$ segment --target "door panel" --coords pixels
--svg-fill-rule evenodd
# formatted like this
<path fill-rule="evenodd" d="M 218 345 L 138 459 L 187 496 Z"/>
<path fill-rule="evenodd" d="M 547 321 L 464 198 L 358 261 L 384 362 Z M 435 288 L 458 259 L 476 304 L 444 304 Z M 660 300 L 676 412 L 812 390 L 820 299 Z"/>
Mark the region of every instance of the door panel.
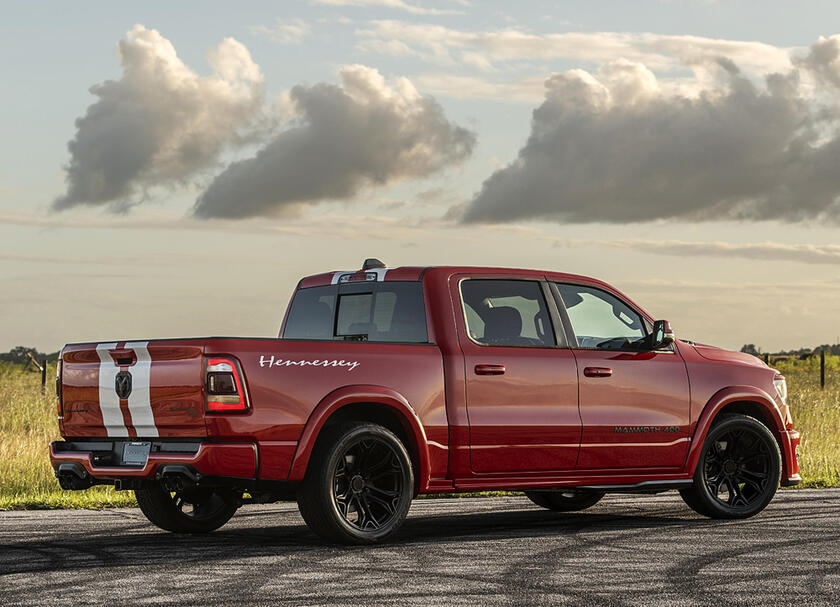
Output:
<path fill-rule="evenodd" d="M 687 372 L 682 358 L 675 352 L 618 352 L 587 350 L 574 350 L 579 369 L 580 407 L 583 428 L 580 453 L 577 465 L 578 469 L 607 468 L 681 467 L 685 461 L 690 438 L 689 429 L 689 390 Z M 611 369 L 611 375 L 591 375 L 585 372 L 587 368 Z"/>
<path fill-rule="evenodd" d="M 580 443 L 581 423 L 578 408 L 577 368 L 574 356 L 568 348 L 558 346 L 543 289 L 538 281 L 504 281 L 504 283 L 531 283 L 522 287 L 529 300 L 524 302 L 511 291 L 511 284 L 493 286 L 480 297 L 472 297 L 473 306 L 463 305 L 464 313 L 459 322 L 459 336 L 465 364 L 467 410 L 470 428 L 470 466 L 475 473 L 507 473 L 574 469 Z M 461 301 L 459 289 L 454 295 Z"/>
<path fill-rule="evenodd" d="M 690 439 L 689 428 L 690 401 L 688 375 L 684 362 L 675 345 L 668 350 L 649 351 L 648 333 L 650 324 L 643 316 L 615 294 L 594 286 L 559 282 L 554 292 L 571 341 L 578 368 L 580 410 L 583 428 L 577 469 L 680 468 L 684 464 Z"/>
<path fill-rule="evenodd" d="M 474 472 L 500 472 L 574 469 L 580 441 L 580 418 L 578 410 L 577 377 L 574 357 L 568 349 L 544 349 L 465 346 L 467 405 L 470 428 L 470 450 L 471 466 Z M 504 375 L 478 375 L 474 367 L 487 364 L 504 364 Z"/>

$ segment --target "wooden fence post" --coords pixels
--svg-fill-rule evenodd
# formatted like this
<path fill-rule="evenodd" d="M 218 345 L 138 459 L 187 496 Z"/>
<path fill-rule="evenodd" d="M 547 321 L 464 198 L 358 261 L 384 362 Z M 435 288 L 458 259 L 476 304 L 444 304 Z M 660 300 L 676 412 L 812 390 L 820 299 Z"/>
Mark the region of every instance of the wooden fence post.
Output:
<path fill-rule="evenodd" d="M 825 351 L 824 349 L 820 351 L 820 384 L 822 390 L 825 386 Z"/>
<path fill-rule="evenodd" d="M 46 395 L 46 386 L 47 364 L 47 360 L 45 356 L 41 369 L 41 377 L 42 391 L 42 395 Z"/>

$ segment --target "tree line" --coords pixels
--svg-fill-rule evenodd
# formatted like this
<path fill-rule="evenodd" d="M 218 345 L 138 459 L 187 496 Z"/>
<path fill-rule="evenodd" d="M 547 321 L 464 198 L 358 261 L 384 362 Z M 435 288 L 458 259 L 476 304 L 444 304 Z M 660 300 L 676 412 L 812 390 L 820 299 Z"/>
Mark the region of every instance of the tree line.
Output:
<path fill-rule="evenodd" d="M 12 348 L 9 352 L 4 353 L 0 353 L 0 361 L 11 362 L 17 364 L 27 364 L 31 362 L 29 355 L 30 353 L 39 363 L 46 358 L 48 362 L 56 362 L 58 358 L 59 352 L 47 353 L 40 352 L 35 348 L 20 346 Z"/>
<path fill-rule="evenodd" d="M 783 356 L 795 357 L 800 359 L 819 354 L 822 350 L 827 354 L 840 355 L 840 344 L 825 344 L 817 346 L 813 348 L 801 348 L 794 350 L 784 350 L 776 352 L 766 352 L 762 350 L 754 344 L 746 344 L 741 347 L 740 351 L 759 357 L 763 357 L 766 354 L 772 357 Z"/>

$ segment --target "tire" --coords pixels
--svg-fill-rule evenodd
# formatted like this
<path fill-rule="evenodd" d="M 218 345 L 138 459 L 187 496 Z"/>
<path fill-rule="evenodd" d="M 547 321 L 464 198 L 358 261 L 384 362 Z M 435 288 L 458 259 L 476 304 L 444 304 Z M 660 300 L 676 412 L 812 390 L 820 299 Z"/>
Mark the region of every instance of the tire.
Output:
<path fill-rule="evenodd" d="M 221 528 L 234 514 L 239 506 L 233 496 L 204 489 L 174 492 L 167 491 L 158 484 L 134 491 L 139 507 L 148 520 L 160 528 L 175 533 L 206 533 Z"/>
<path fill-rule="evenodd" d="M 402 442 L 389 430 L 379 425 L 365 422 L 353 422 L 327 429 L 319 439 L 298 494 L 298 504 L 301 515 L 311 530 L 329 541 L 348 544 L 370 544 L 382 541 L 394 534 L 404 521 L 409 509 L 414 491 L 414 479 L 411 460 Z"/>
<path fill-rule="evenodd" d="M 728 519 L 748 518 L 762 511 L 772 499 L 779 485 L 781 474 L 781 454 L 774 436 L 766 426 L 754 418 L 742 415 L 731 415 L 712 426 L 706 438 L 694 476 L 694 485 L 679 491 L 688 506 L 700 514 L 713 518 Z"/>
<path fill-rule="evenodd" d="M 583 510 L 594 505 L 603 498 L 604 493 L 595 491 L 584 491 L 566 490 L 564 491 L 525 491 L 525 495 L 536 505 L 555 511 L 562 512 L 567 512 Z"/>

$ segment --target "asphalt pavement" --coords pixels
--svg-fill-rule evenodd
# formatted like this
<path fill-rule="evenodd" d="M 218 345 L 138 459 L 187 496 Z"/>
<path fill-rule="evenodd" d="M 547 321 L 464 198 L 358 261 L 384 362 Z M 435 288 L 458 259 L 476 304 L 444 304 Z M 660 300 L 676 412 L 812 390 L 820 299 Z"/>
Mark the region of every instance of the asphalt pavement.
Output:
<path fill-rule="evenodd" d="M 0 605 L 293 605 L 771 605 L 840 606 L 840 489 L 781 491 L 764 513 L 745 521 L 710 521 L 691 512 L 674 492 L 652 496 L 609 495 L 587 512 L 561 514 L 539 509 L 524 497 L 433 499 L 415 500 L 406 523 L 394 541 L 373 547 L 337 547 L 326 544 L 306 529 L 294 503 L 246 506 L 221 530 L 205 536 L 177 536 L 154 528 L 136 508 L 95 511 L 37 511 L 0 513 Z"/>

